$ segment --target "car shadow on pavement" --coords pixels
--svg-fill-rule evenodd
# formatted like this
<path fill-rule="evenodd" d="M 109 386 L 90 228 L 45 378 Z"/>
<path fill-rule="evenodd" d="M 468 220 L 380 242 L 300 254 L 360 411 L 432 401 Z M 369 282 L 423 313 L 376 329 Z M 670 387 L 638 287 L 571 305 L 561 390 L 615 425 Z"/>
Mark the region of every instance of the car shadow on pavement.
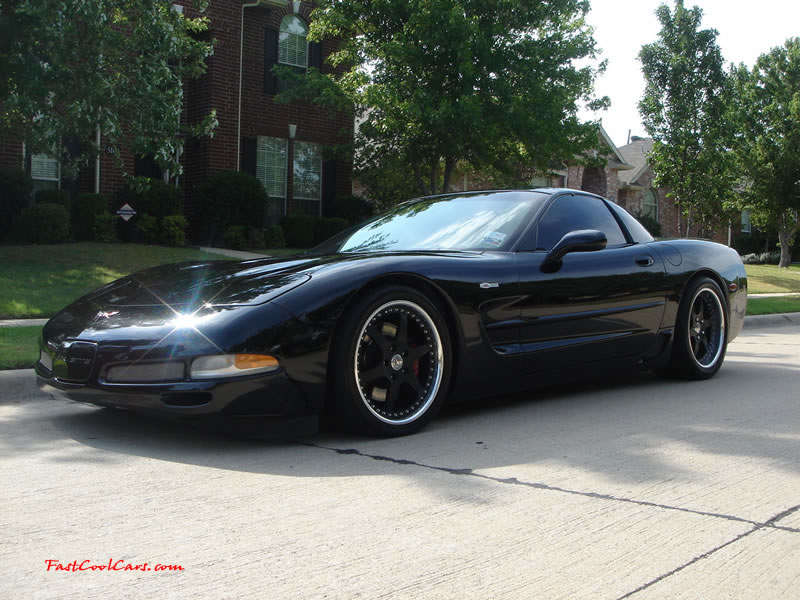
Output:
<path fill-rule="evenodd" d="M 424 432 L 404 438 L 373 439 L 329 431 L 297 439 L 269 442 L 233 437 L 121 411 L 84 406 L 31 391 L 18 400 L 3 399 L 0 408 L 8 408 L 0 424 L 0 451 L 5 454 L 42 452 L 47 460 L 96 462 L 111 466 L 137 457 L 242 472 L 299 477 L 373 476 L 397 472 L 398 466 L 424 467 L 459 474 L 525 465 L 546 473 L 588 471 L 617 482 L 641 484 L 675 479 L 696 480 L 704 477 L 704 455 L 748 457 L 796 474 L 800 471 L 800 415 L 793 400 L 797 393 L 785 371 L 797 366 L 763 363 L 737 356 L 712 380 L 700 382 L 669 381 L 644 373 L 448 406 Z"/>

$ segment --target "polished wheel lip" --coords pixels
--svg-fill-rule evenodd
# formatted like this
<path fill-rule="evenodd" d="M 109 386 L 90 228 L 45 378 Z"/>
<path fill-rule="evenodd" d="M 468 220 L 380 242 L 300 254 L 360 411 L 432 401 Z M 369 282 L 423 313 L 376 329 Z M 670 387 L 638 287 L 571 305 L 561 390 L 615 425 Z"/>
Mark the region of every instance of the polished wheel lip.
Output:
<path fill-rule="evenodd" d="M 724 350 L 724 345 L 726 321 L 725 311 L 719 296 L 710 285 L 703 285 L 695 293 L 689 305 L 687 329 L 686 332 L 689 350 L 690 354 L 696 365 L 703 369 L 711 369 L 717 364 Z M 713 298 L 713 304 L 716 311 L 716 315 L 711 315 L 712 321 L 716 316 L 720 322 L 716 325 L 712 322 L 710 326 L 716 330 L 711 333 L 716 340 L 717 347 L 713 357 L 706 362 L 702 362 L 695 354 L 692 337 L 693 331 L 698 335 L 706 333 L 696 324 L 695 311 L 694 309 L 698 301 L 705 302 L 700 296 L 705 294 Z"/>
<path fill-rule="evenodd" d="M 360 398 L 371 414 L 384 423 L 396 426 L 404 425 L 414 422 L 425 414 L 436 399 L 442 380 L 445 364 L 441 340 L 438 330 L 429 314 L 420 306 L 412 301 L 404 300 L 393 300 L 382 305 L 372 312 L 364 322 L 357 338 L 357 344 L 353 360 L 354 377 Z M 360 381 L 358 362 L 362 340 L 375 317 L 385 310 L 399 306 L 413 310 L 424 322 L 431 334 L 434 347 L 432 353 L 436 363 L 434 377 L 427 391 L 427 395 L 422 403 L 413 413 L 402 419 L 390 419 L 376 411 L 364 393 Z"/>

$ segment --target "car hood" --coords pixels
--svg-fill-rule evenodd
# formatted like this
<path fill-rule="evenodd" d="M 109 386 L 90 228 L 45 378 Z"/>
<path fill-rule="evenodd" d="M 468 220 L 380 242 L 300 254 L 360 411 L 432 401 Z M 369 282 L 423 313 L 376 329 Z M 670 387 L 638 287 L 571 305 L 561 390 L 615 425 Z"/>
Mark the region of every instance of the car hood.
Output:
<path fill-rule="evenodd" d="M 307 281 L 310 277 L 305 270 L 313 260 L 307 259 L 259 259 L 245 262 L 223 261 L 169 264 L 145 270 L 117 280 L 84 297 L 84 301 L 108 308 L 123 307 L 168 305 L 174 308 L 190 309 L 206 305 L 244 306 L 262 304 Z"/>

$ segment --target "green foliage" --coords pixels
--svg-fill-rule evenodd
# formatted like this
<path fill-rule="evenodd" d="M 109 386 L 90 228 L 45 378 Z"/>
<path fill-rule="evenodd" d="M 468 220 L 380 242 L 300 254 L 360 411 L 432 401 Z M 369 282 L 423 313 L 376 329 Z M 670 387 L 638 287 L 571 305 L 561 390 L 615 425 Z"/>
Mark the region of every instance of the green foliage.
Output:
<path fill-rule="evenodd" d="M 766 236 L 753 233 L 751 234 L 742 234 L 735 236 L 732 242 L 732 246 L 740 255 L 744 255 L 756 253 L 764 252 L 767 241 Z"/>
<path fill-rule="evenodd" d="M 65 190 L 59 189 L 45 189 L 36 191 L 35 196 L 35 203 L 48 203 L 59 204 L 65 207 L 69 212 L 71 208 L 69 195 Z"/>
<path fill-rule="evenodd" d="M 648 232 L 654 237 L 660 237 L 662 230 L 662 226 L 660 222 L 656 219 L 649 215 L 643 214 L 641 213 L 634 215 L 635 217 Z"/>
<path fill-rule="evenodd" d="M 334 202 L 334 216 L 342 218 L 351 224 L 356 224 L 364 221 L 375 214 L 375 205 L 367 199 L 356 196 L 347 196 L 343 197 L 337 197 Z M 402 198 L 404 200 L 409 198 Z"/>
<path fill-rule="evenodd" d="M 448 191 L 455 163 L 463 159 L 478 169 L 488 167 L 511 171 L 523 155 L 533 169 L 548 170 L 553 161 L 564 161 L 597 144 L 596 126 L 578 120 L 577 111 L 582 102 L 595 109 L 607 105 L 607 99 L 593 99 L 593 83 L 599 69 L 589 64 L 596 54 L 595 42 L 584 18 L 590 5 L 582 0 L 478 2 L 471 0 L 387 0 L 379 3 L 359 0 L 319 0 L 310 27 L 311 39 L 336 38 L 342 42 L 327 61 L 340 69 L 330 76 L 313 73 L 305 79 L 316 87 L 316 98 L 334 104 L 339 98 L 321 81 L 326 77 L 361 112 L 355 160 L 358 169 L 370 171 L 385 168 L 384 162 L 400 156 L 405 180 L 413 182 L 421 194 Z"/>
<path fill-rule="evenodd" d="M 312 246 L 314 241 L 314 218 L 307 215 L 287 215 L 282 218 L 281 223 L 285 238 L 286 245 L 291 248 L 308 248 Z"/>
<path fill-rule="evenodd" d="M 778 265 L 781 258 L 781 253 L 778 251 L 773 251 L 771 252 L 760 252 L 747 254 L 742 256 L 742 260 L 744 264 L 753 265 Z"/>
<path fill-rule="evenodd" d="M 227 171 L 217 173 L 209 177 L 200 188 L 196 200 L 198 228 L 203 243 L 211 244 L 222 239 L 229 226 L 236 225 L 247 227 L 260 226 L 264 223 L 268 197 L 259 180 L 253 176 L 242 172 Z"/>
<path fill-rule="evenodd" d="M 265 248 L 265 238 L 264 231 L 261 229 L 250 227 L 247 231 L 247 248 L 261 249 Z"/>
<path fill-rule="evenodd" d="M 313 233 L 313 244 L 316 245 L 321 243 L 329 238 L 346 229 L 347 229 L 350 225 L 346 219 L 338 217 L 318 219 L 314 224 Z"/>
<path fill-rule="evenodd" d="M 94 241 L 110 243 L 117 240 L 116 227 L 117 217 L 108 212 L 103 212 L 95 215 L 92 228 L 93 236 Z"/>
<path fill-rule="evenodd" d="M 741 187 L 740 206 L 749 209 L 754 223 L 761 228 L 777 229 L 781 252 L 780 267 L 788 267 L 791 261 L 791 247 L 793 238 L 800 229 L 800 38 L 795 37 L 758 58 L 751 71 L 744 64 L 734 68 L 735 102 L 732 112 L 739 131 L 733 146 L 739 168 L 744 177 Z"/>
<path fill-rule="evenodd" d="M 674 12 L 664 3 L 655 11 L 661 24 L 658 40 L 642 47 L 639 57 L 646 83 L 645 93 L 638 106 L 647 133 L 655 139 L 650 161 L 656 175 L 656 185 L 669 189 L 668 197 L 673 198 L 686 217 L 686 230 L 679 234 L 692 235 L 692 224 L 698 224 L 700 232 L 708 232 L 718 223 L 733 195 L 734 171 L 728 150 L 732 134 L 726 114 L 731 89 L 723 68 L 723 59 L 716 40 L 717 32 L 712 29 L 700 29 L 702 12 L 698 7 L 685 8 L 682 0 L 676 0 Z"/>
<path fill-rule="evenodd" d="M 154 244 L 158 242 L 159 232 L 159 224 L 157 218 L 145 213 L 137 215 L 137 221 L 136 226 L 145 242 L 149 244 Z"/>
<path fill-rule="evenodd" d="M 94 143 L 96 128 L 100 127 L 105 138 L 104 144 L 118 149 L 120 145 L 132 146 L 136 154 L 152 154 L 160 165 L 176 174 L 180 172 L 178 155 L 186 134 L 206 134 L 214 127 L 216 119 L 213 112 L 199 122 L 182 127 L 183 81 L 200 76 L 205 70 L 205 58 L 212 54 L 212 43 L 202 39 L 208 25 L 207 17 L 190 18 L 172 9 L 170 2 L 146 0 L 10 0 L 2 3 L 0 32 L 0 105 L 4 106 L 0 124 L 0 133 L 23 134 L 30 152 L 51 154 L 56 148 L 65 171 L 70 174 L 96 156 L 99 150 Z M 79 154 L 71 157 L 62 141 L 70 136 L 82 141 Z M 192 4 L 203 11 L 207 0 L 195 0 Z"/>
<path fill-rule="evenodd" d="M 43 244 L 60 243 L 68 240 L 70 219 L 67 209 L 60 204 L 46 203 L 39 203 L 23 210 L 17 222 L 16 229 L 16 234 L 23 243 Z"/>
<path fill-rule="evenodd" d="M 159 232 L 159 242 L 164 245 L 173 246 L 184 246 L 186 243 L 186 235 L 187 221 L 183 215 L 168 215 L 161 220 Z"/>
<path fill-rule="evenodd" d="M 286 247 L 286 243 L 283 230 L 280 225 L 269 225 L 264 231 L 264 247 L 269 249 L 282 248 Z"/>
<path fill-rule="evenodd" d="M 20 169 L 0 168 L 0 215 L 0 241 L 8 240 L 12 224 L 16 221 L 23 209 L 30 205 L 32 185 L 31 175 Z"/>
<path fill-rule="evenodd" d="M 179 191 L 176 187 L 161 180 L 144 177 L 137 177 L 132 179 L 121 188 L 118 194 L 118 208 L 127 203 L 140 214 L 144 213 L 160 219 L 169 215 L 182 214 L 182 204 Z M 136 224 L 137 215 L 130 221 Z"/>
<path fill-rule="evenodd" d="M 247 241 L 246 232 L 246 227 L 242 225 L 231 225 L 224 231 L 223 240 L 224 246 L 236 250 L 240 250 L 245 247 Z"/>
<path fill-rule="evenodd" d="M 109 203 L 105 197 L 99 194 L 85 193 L 77 195 L 73 203 L 71 211 L 71 219 L 73 231 L 76 239 L 81 240 L 91 240 L 95 239 L 94 225 L 98 215 L 108 214 Z M 118 217 L 112 215 L 115 224 Z"/>

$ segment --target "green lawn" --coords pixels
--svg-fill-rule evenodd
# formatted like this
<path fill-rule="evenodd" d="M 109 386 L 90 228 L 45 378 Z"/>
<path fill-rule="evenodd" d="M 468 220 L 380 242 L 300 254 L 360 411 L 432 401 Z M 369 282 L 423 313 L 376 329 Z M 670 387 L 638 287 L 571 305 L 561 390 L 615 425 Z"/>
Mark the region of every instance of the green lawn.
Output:
<path fill-rule="evenodd" d="M 744 265 L 748 276 L 748 293 L 757 293 L 800 292 L 800 265 L 793 265 L 786 269 L 781 269 L 775 265 Z"/>
<path fill-rule="evenodd" d="M 0 370 L 32 368 L 38 357 L 38 340 L 42 327 L 38 326 L 28 326 L 24 327 L 0 327 Z"/>
<path fill-rule="evenodd" d="M 800 312 L 800 297 L 773 297 L 771 298 L 748 298 L 747 315 L 760 315 L 794 312 Z"/>
<path fill-rule="evenodd" d="M 130 273 L 162 264 L 194 260 L 227 259 L 223 256 L 209 254 L 196 249 L 126 244 L 75 243 L 55 245 L 0 246 L 0 319 L 49 317 L 73 300 L 107 283 Z"/>

